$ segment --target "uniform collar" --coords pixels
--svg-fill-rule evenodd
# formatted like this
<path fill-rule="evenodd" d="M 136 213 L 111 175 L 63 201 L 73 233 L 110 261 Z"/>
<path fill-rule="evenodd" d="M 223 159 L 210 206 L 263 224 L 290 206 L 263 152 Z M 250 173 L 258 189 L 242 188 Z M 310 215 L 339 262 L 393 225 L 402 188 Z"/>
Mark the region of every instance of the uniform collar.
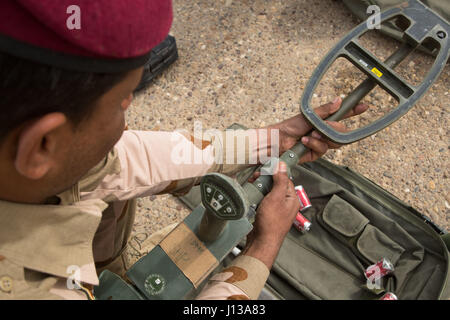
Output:
<path fill-rule="evenodd" d="M 95 285 L 99 284 L 94 262 L 92 246 L 93 239 L 101 220 L 102 212 L 108 206 L 103 200 L 93 199 L 74 203 L 67 205 L 32 205 L 0 201 L 0 254 L 15 263 L 30 269 L 68 279 L 72 274 L 72 279 Z"/>

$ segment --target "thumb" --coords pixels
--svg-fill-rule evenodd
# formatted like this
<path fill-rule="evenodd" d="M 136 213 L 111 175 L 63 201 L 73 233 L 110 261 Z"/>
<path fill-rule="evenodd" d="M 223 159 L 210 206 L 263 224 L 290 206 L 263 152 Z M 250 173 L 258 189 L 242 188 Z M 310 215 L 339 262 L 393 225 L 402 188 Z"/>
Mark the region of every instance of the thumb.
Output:
<path fill-rule="evenodd" d="M 283 199 L 286 195 L 287 191 L 287 187 L 290 181 L 287 174 L 287 166 L 284 162 L 280 161 L 278 165 L 278 169 L 277 171 L 273 176 L 273 185 L 272 189 L 270 193 L 273 194 L 281 199 Z"/>

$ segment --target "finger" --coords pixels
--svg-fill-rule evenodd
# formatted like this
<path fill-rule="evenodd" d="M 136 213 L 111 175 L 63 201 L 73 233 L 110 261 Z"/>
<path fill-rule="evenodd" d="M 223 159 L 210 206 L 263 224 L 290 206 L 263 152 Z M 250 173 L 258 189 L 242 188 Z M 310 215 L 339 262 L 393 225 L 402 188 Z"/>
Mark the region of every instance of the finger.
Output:
<path fill-rule="evenodd" d="M 348 113 L 345 115 L 344 119 L 352 117 L 363 113 L 368 110 L 369 106 L 366 104 L 360 104 L 355 107 Z"/>
<path fill-rule="evenodd" d="M 310 124 L 305 118 L 302 114 L 298 114 L 278 124 L 273 126 L 273 128 L 278 129 L 284 132 L 290 136 L 297 137 L 301 136 L 305 134 L 312 129 Z"/>
<path fill-rule="evenodd" d="M 272 189 L 269 194 L 270 194 L 277 199 L 281 200 L 285 198 L 287 191 L 287 187 L 290 181 L 290 180 L 287 175 L 287 167 L 285 163 L 281 161 L 280 160 L 277 172 L 273 176 L 273 185 Z"/>
<path fill-rule="evenodd" d="M 328 151 L 328 143 L 319 139 L 311 137 L 302 137 L 301 141 L 312 153 L 316 156 L 320 157 Z"/>
<path fill-rule="evenodd" d="M 297 199 L 298 197 L 295 190 L 295 186 L 293 182 L 290 179 L 287 186 L 286 198 L 293 198 Z"/>
<path fill-rule="evenodd" d="M 286 199 L 286 204 L 289 209 L 289 210 L 292 215 L 292 221 L 295 217 L 295 216 L 299 211 L 301 207 L 300 202 L 295 190 L 293 183 L 292 184 L 292 181 L 287 190 Z"/>
<path fill-rule="evenodd" d="M 347 128 L 343 123 L 334 121 L 325 121 L 326 123 L 334 129 L 339 132 L 347 132 L 348 130 Z"/>
<path fill-rule="evenodd" d="M 334 129 L 339 132 L 347 132 L 348 130 L 346 126 L 343 123 L 339 122 L 330 121 L 326 121 L 326 123 Z M 343 145 L 338 144 L 328 140 L 326 140 L 329 148 L 336 149 L 341 147 Z"/>
<path fill-rule="evenodd" d="M 343 100 L 339 97 L 337 97 L 334 101 L 321 106 L 315 109 L 314 110 L 314 111 L 317 115 L 323 119 L 327 118 L 329 116 L 334 113 L 340 108 L 342 101 Z"/>
<path fill-rule="evenodd" d="M 311 133 L 311 137 L 321 140 L 325 140 L 320 133 L 315 130 Z"/>
<path fill-rule="evenodd" d="M 300 211 L 301 207 L 301 204 L 298 196 L 294 188 L 291 188 L 288 193 L 288 197 L 287 201 L 292 205 L 293 211 L 293 215 L 295 218 L 296 213 Z"/>
<path fill-rule="evenodd" d="M 325 149 L 328 150 L 328 141 L 323 141 L 309 137 L 303 137 L 302 139 L 302 143 L 308 148 L 308 152 L 307 152 L 300 158 L 299 163 L 310 162 L 314 161 L 318 159 L 326 153 Z"/>
<path fill-rule="evenodd" d="M 316 130 L 311 133 L 311 137 L 315 138 L 326 143 L 327 143 L 328 147 L 331 148 L 335 149 L 341 147 L 342 145 L 333 142 L 324 137 L 318 132 Z M 332 121 L 325 121 L 326 123 L 337 131 L 340 132 L 346 132 L 348 131 L 346 127 L 343 123 Z"/>
<path fill-rule="evenodd" d="M 307 162 L 312 162 L 318 159 L 319 158 L 313 151 L 309 150 L 299 159 L 299 164 L 301 164 Z"/>
<path fill-rule="evenodd" d="M 295 199 L 295 204 L 298 204 L 298 211 L 300 208 L 300 202 L 298 196 L 296 192 L 294 183 L 291 181 L 289 181 L 289 182 L 286 195 L 287 201 L 294 201 Z"/>
<path fill-rule="evenodd" d="M 258 171 L 254 173 L 248 180 L 249 183 L 252 183 L 262 174 Z"/>
<path fill-rule="evenodd" d="M 280 123 L 272 127 L 282 130 L 287 134 L 294 137 L 299 137 L 305 134 L 311 130 L 311 125 L 305 118 L 302 114 L 299 114 Z M 327 118 L 329 116 L 337 111 L 340 107 L 342 100 L 339 96 L 334 101 L 314 109 L 314 112 L 323 119 Z"/>

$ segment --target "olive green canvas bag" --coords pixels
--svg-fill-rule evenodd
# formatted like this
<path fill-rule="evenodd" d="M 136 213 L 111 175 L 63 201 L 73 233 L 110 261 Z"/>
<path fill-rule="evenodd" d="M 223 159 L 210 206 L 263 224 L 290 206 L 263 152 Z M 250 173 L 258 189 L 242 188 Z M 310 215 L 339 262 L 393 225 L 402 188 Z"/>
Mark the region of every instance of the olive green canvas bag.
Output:
<path fill-rule="evenodd" d="M 304 211 L 304 216 L 312 222 L 311 230 L 304 234 L 292 227 L 285 240 L 271 271 L 263 298 L 296 299 L 378 299 L 387 292 L 392 292 L 400 299 L 450 299 L 449 267 L 448 260 L 450 241 L 447 233 L 436 226 L 427 218 L 369 180 L 346 167 L 341 167 L 322 159 L 315 162 L 296 167 L 292 172 L 295 185 L 303 185 L 312 203 L 312 207 Z M 394 272 L 380 279 L 378 283 L 368 283 L 363 271 L 382 258 L 388 259 L 394 266 Z M 181 199 L 192 209 L 201 202 L 197 187 Z M 242 181 L 252 173 L 248 170 L 237 176 Z"/>
<path fill-rule="evenodd" d="M 323 160 L 297 167 L 294 174 L 295 183 L 303 185 L 314 206 L 303 214 L 313 223 L 310 233 L 302 234 L 292 228 L 285 241 L 272 270 L 268 284 L 286 298 L 333 299 L 375 299 L 387 292 L 392 292 L 400 299 L 430 299 L 449 298 L 448 262 L 448 248 L 445 242 L 445 231 L 439 229 L 421 214 L 362 176 L 345 167 L 340 167 Z M 386 257 L 394 266 L 394 272 L 382 278 L 378 288 L 370 288 L 364 274 L 365 268 Z"/>
<path fill-rule="evenodd" d="M 435 224 L 427 217 L 366 178 L 347 167 L 339 166 L 323 159 L 297 166 L 292 169 L 293 182 L 297 186 L 302 184 L 313 206 L 302 213 L 312 224 L 310 231 L 304 234 L 292 227 L 283 243 L 260 298 L 265 299 L 296 299 L 365 300 L 380 299 L 386 292 L 394 293 L 400 300 L 431 299 L 450 299 L 449 256 L 450 234 Z M 365 269 L 384 258 L 389 260 L 394 266 L 394 271 L 375 282 L 366 280 Z M 197 185 L 186 195 L 180 198 L 191 209 L 196 208 L 201 202 L 200 190 Z M 236 180 L 242 184 L 253 174 L 255 168 L 250 168 L 241 172 L 236 176 Z M 230 128 L 242 127 L 236 124 Z M 233 259 L 231 254 L 226 260 Z M 240 246 L 244 245 L 244 238 Z"/>

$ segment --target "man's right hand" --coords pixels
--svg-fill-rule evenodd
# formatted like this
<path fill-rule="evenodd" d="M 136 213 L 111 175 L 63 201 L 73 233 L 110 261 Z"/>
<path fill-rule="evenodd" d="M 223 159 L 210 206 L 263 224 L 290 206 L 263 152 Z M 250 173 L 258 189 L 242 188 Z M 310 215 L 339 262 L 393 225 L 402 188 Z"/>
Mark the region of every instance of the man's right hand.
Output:
<path fill-rule="evenodd" d="M 256 258 L 263 262 L 270 269 L 287 234 L 300 208 L 300 203 L 296 194 L 292 181 L 288 178 L 286 164 L 280 161 L 277 173 L 273 175 L 273 186 L 271 192 L 268 193 L 261 203 L 258 209 L 253 229 L 247 238 L 247 244 L 243 254 Z"/>

